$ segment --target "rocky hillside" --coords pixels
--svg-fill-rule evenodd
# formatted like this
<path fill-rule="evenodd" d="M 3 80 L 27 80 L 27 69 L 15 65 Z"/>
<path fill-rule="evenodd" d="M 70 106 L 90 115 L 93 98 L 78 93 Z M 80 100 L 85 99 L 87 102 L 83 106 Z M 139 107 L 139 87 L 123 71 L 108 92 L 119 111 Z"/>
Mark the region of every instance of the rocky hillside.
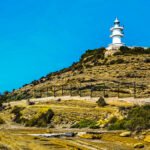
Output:
<path fill-rule="evenodd" d="M 113 92 L 113 93 L 109 94 L 106 93 L 106 96 L 115 96 L 112 94 L 118 91 L 118 86 L 119 88 L 120 95 L 127 94 L 133 96 L 136 91 L 137 96 L 148 97 L 150 94 L 150 48 L 146 49 L 138 47 L 135 48 L 121 47 L 119 51 L 118 51 L 112 56 L 105 56 L 106 52 L 105 48 L 101 48 L 93 50 L 88 50 L 82 55 L 78 63 L 73 63 L 70 67 L 59 70 L 61 71 L 51 73 L 41 78 L 23 86 L 23 87 L 10 93 L 5 93 L 2 98 L 4 100 L 18 100 L 35 97 L 41 97 L 50 96 L 54 94 L 54 90 L 58 95 L 62 92 L 61 90 L 64 85 L 66 92 L 62 94 L 67 94 L 67 90 L 71 89 L 72 90 L 77 90 L 72 94 L 77 94 L 80 90 L 84 90 L 86 94 L 89 89 L 100 89 L 100 86 L 96 85 L 105 85 L 105 90 Z M 135 88 L 136 85 L 136 90 Z"/>

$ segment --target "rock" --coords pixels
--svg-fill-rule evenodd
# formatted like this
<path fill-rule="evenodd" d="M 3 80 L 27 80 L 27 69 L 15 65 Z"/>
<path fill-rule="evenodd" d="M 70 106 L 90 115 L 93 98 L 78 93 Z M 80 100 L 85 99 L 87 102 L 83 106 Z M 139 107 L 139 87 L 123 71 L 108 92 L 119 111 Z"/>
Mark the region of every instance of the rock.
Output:
<path fill-rule="evenodd" d="M 123 137 L 127 137 L 131 136 L 131 132 L 129 131 L 128 131 L 121 133 L 120 136 Z"/>
<path fill-rule="evenodd" d="M 120 52 L 120 50 L 107 50 L 104 55 L 106 59 L 108 56 L 112 56 L 116 53 Z"/>
<path fill-rule="evenodd" d="M 69 133 L 68 133 L 63 134 L 67 137 L 74 137 L 75 135 L 76 134 L 71 132 Z"/>
<path fill-rule="evenodd" d="M 150 144 L 150 135 L 147 135 L 144 140 L 145 142 L 149 142 Z"/>
<path fill-rule="evenodd" d="M 139 139 L 142 140 L 144 139 L 144 135 L 139 135 Z"/>
<path fill-rule="evenodd" d="M 58 133 L 44 134 L 30 134 L 28 135 L 37 136 L 35 137 L 39 136 L 48 138 L 59 137 L 57 138 L 62 137 L 74 137 L 75 135 L 75 133 L 70 133 L 72 132 L 68 133 Z"/>
<path fill-rule="evenodd" d="M 142 135 L 146 135 L 147 133 L 148 132 L 144 131 L 143 130 Z"/>
<path fill-rule="evenodd" d="M 144 135 L 140 135 L 138 136 L 134 136 L 134 139 L 141 140 L 145 139 L 144 138 Z"/>
<path fill-rule="evenodd" d="M 144 148 L 144 144 L 142 143 L 136 143 L 135 145 L 134 143 L 134 148 Z"/>
<path fill-rule="evenodd" d="M 107 105 L 104 98 L 102 97 L 100 97 L 96 103 L 97 103 L 99 107 L 103 107 Z"/>
<path fill-rule="evenodd" d="M 60 102 L 61 102 L 61 98 L 60 98 L 55 101 Z"/>
<path fill-rule="evenodd" d="M 139 137 L 138 136 L 134 136 L 134 139 L 139 140 Z"/>
<path fill-rule="evenodd" d="M 78 131 L 77 136 L 79 136 L 79 137 L 84 135 L 88 133 L 86 132 L 79 132 Z"/>

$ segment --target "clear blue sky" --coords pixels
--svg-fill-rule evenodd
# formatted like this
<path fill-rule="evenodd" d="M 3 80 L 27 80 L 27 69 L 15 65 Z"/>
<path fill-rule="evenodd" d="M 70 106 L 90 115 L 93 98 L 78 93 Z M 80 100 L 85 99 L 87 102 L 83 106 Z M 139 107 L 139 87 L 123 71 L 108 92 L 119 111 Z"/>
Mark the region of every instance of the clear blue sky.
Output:
<path fill-rule="evenodd" d="M 79 60 L 81 54 L 85 52 L 88 49 L 92 49 L 108 45 L 111 41 L 109 38 L 109 29 L 112 25 L 114 19 L 117 16 L 125 27 L 125 36 L 124 41 L 127 45 L 150 46 L 150 14 L 149 12 L 150 0 L 4 0 L 0 2 L 0 69 L 1 67 L 0 76 L 0 91 L 9 90 L 20 87 L 24 84 L 30 82 L 35 79 L 38 79 L 42 76 L 70 65 L 74 62 Z"/>

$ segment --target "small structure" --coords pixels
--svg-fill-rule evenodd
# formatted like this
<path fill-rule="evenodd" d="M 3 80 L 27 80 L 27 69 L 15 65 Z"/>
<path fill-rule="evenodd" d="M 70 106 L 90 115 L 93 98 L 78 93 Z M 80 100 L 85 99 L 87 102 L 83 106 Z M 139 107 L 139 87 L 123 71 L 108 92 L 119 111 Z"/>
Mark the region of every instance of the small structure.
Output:
<path fill-rule="evenodd" d="M 107 50 L 118 50 L 120 47 L 125 45 L 121 40 L 124 35 L 123 33 L 124 27 L 120 26 L 120 22 L 117 17 L 114 22 L 114 25 L 110 30 L 112 34 L 110 36 L 112 39 L 112 44 L 110 44 L 107 48 Z"/>

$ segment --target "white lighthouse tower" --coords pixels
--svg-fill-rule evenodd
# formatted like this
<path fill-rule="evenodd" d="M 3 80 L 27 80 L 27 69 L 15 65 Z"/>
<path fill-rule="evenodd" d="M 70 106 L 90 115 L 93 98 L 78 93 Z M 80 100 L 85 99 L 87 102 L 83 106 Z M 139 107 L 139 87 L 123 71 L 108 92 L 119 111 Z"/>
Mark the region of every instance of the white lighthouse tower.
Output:
<path fill-rule="evenodd" d="M 117 17 L 114 22 L 114 25 L 110 30 L 112 34 L 110 36 L 112 39 L 112 44 L 109 45 L 107 49 L 110 50 L 114 50 L 118 49 L 122 46 L 124 46 L 124 42 L 123 44 L 121 40 L 123 38 L 124 34 L 123 33 L 124 27 L 120 26 L 120 22 Z"/>

